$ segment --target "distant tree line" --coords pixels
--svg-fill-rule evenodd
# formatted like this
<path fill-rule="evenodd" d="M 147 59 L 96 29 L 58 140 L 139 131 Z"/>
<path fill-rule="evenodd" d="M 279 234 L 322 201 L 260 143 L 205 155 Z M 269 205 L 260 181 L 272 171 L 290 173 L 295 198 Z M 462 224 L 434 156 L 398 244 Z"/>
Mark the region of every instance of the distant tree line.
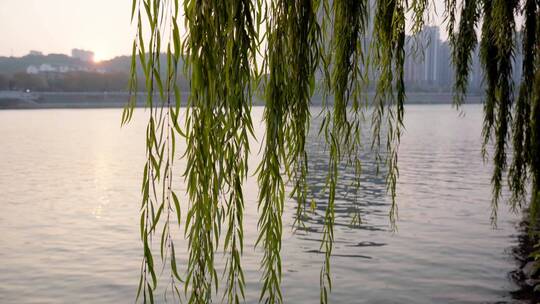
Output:
<path fill-rule="evenodd" d="M 24 90 L 51 92 L 110 92 L 127 91 L 129 74 L 124 72 L 116 72 L 104 73 L 81 71 L 74 71 L 65 73 L 50 73 L 30 74 L 21 72 L 10 75 L 6 74 L 0 74 L 0 90 L 15 90 L 19 91 Z M 145 89 L 145 82 L 142 78 L 138 80 L 138 88 Z M 182 78 L 178 80 L 180 87 L 187 87 Z"/>

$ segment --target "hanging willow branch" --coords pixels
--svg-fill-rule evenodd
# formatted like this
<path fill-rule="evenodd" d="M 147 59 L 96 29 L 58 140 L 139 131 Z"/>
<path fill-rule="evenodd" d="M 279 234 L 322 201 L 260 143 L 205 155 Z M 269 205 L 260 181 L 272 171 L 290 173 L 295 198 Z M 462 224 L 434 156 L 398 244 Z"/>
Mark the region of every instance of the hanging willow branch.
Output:
<path fill-rule="evenodd" d="M 498 50 L 496 60 L 498 67 L 497 87 L 489 88 L 495 91 L 498 103 L 495 124 L 495 134 L 496 138 L 495 142 L 494 163 L 495 166 L 492 179 L 493 189 L 493 210 L 497 210 L 497 206 L 501 195 L 503 173 L 507 166 L 506 155 L 507 136 L 511 119 L 511 108 L 513 101 L 512 63 L 514 54 L 514 33 L 515 25 L 514 14 L 519 4 L 517 0 L 496 0 L 493 2 L 492 19 L 492 25 L 494 36 L 494 43 Z"/>
<path fill-rule="evenodd" d="M 536 59 L 537 65 L 536 76 L 534 82 L 534 91 L 531 107 L 531 119 L 530 123 L 531 129 L 531 155 L 540 155 L 540 118 L 540 94 L 540 70 L 538 69 L 539 59 Z M 530 169 L 532 173 L 533 186 L 532 187 L 531 212 L 531 218 L 533 223 L 537 223 L 540 209 L 540 157 L 531 157 Z M 540 44 L 537 39 L 537 50 L 540 49 Z"/>
<path fill-rule="evenodd" d="M 533 79 L 539 70 L 538 55 L 540 50 L 538 28 L 540 3 L 536 0 L 524 0 L 522 11 L 518 0 L 486 0 L 478 1 L 466 0 L 463 7 L 458 34 L 452 32 L 454 61 L 456 65 L 456 98 L 458 106 L 462 102 L 467 86 L 470 68 L 470 56 L 476 45 L 476 22 L 482 17 L 480 52 L 481 59 L 484 70 L 486 90 L 484 105 L 484 124 L 482 133 L 484 138 L 482 153 L 486 159 L 489 144 L 493 143 L 493 168 L 492 183 L 493 187 L 492 206 L 492 218 L 495 223 L 503 186 L 503 180 L 507 167 L 507 147 L 510 142 L 513 148 L 513 158 L 508 175 L 508 184 L 511 192 L 510 205 L 514 211 L 524 207 L 528 176 L 538 174 L 538 168 L 533 165 L 540 158 L 532 152 L 538 149 L 539 142 L 535 141 L 532 135 L 540 114 L 534 112 L 535 101 L 538 97 L 535 87 L 538 83 Z M 514 107 L 514 87 L 513 72 L 514 64 L 516 16 L 521 12 L 525 18 L 522 30 L 523 74 L 516 102 Z M 536 222 L 538 206 L 536 195 L 540 180 L 532 178 L 531 219 Z M 447 8 L 451 20 L 455 20 L 456 4 L 454 0 L 447 0 Z M 512 106 L 515 114 L 512 119 Z M 512 135 L 512 141 L 507 140 Z M 454 29 L 452 24 L 449 28 Z"/>
<path fill-rule="evenodd" d="M 514 112 L 513 132 L 513 159 L 509 173 L 509 183 L 510 187 L 513 191 L 511 201 L 512 207 L 515 211 L 524 204 L 526 194 L 527 164 L 530 160 L 531 156 L 530 152 L 531 130 L 527 125 L 530 118 L 533 92 L 530 84 L 534 82 L 536 48 L 537 35 L 537 0 L 526 0 L 523 10 L 525 21 L 522 31 L 523 74 Z"/>
<path fill-rule="evenodd" d="M 288 157 L 289 161 L 289 167 L 293 170 L 294 186 L 291 192 L 291 197 L 296 197 L 297 203 L 295 221 L 302 226 L 305 217 L 308 187 L 307 183 L 308 165 L 308 158 L 306 150 L 306 138 L 309 130 L 311 98 L 315 89 L 315 73 L 319 64 L 320 54 L 321 30 L 317 20 L 317 13 L 320 2 L 312 0 L 302 0 L 293 3 L 290 23 L 288 29 L 290 59 L 289 68 L 290 77 L 288 85 L 291 94 L 289 103 L 291 116 L 290 126 L 285 131 L 289 142 L 290 148 Z"/>
<path fill-rule="evenodd" d="M 248 167 L 247 161 L 249 153 L 249 135 L 254 133 L 251 118 L 251 64 L 256 54 L 254 50 L 257 36 L 257 26 L 254 21 L 253 15 L 254 9 L 251 2 L 246 0 L 238 0 L 228 3 L 227 36 L 225 62 L 225 86 L 226 93 L 224 101 L 225 119 L 225 136 L 224 169 L 228 195 L 226 209 L 227 227 L 224 246 L 225 250 L 229 252 L 226 269 L 224 275 L 228 277 L 225 294 L 228 303 L 239 303 L 245 296 L 245 281 L 241 263 L 241 257 L 243 250 L 243 216 L 244 202 L 242 185 L 247 175 Z"/>
<path fill-rule="evenodd" d="M 331 7 L 334 21 L 329 61 L 332 66 L 331 79 L 327 79 L 327 85 L 330 89 L 333 99 L 332 105 L 325 100 L 325 116 L 321 129 L 324 133 L 330 152 L 328 174 L 326 185 L 328 189 L 328 202 L 325 213 L 324 220 L 323 236 L 321 246 L 325 256 L 320 275 L 321 288 L 320 293 L 320 303 L 328 303 L 328 295 L 332 287 L 330 259 L 332 254 L 334 239 L 335 208 L 336 190 L 339 178 L 339 167 L 344 157 L 353 157 L 356 171 L 360 171 L 360 163 L 358 159 L 360 140 L 360 127 L 363 110 L 361 104 L 361 88 L 364 83 L 362 75 L 361 66 L 364 62 L 364 58 L 362 41 L 367 27 L 368 11 L 368 2 L 363 0 L 336 0 Z M 347 116 L 352 105 L 352 120 Z"/>
<path fill-rule="evenodd" d="M 479 0 L 464 0 L 459 25 L 459 30 L 453 41 L 452 57 L 456 72 L 456 78 L 454 86 L 455 92 L 454 105 L 459 106 L 463 104 L 464 97 L 468 87 L 469 81 L 469 77 L 472 65 L 472 54 L 477 45 L 477 35 L 475 31 L 479 16 L 478 8 Z"/>
<path fill-rule="evenodd" d="M 297 198 L 296 222 L 301 223 L 305 209 L 307 188 L 306 178 L 307 174 L 307 154 L 305 148 L 310 116 L 310 101 L 314 88 L 314 73 L 318 64 L 320 31 L 316 18 L 317 3 L 310 0 L 294 1 L 276 1 L 271 3 L 267 23 L 267 35 L 268 49 L 266 54 L 268 74 L 265 81 L 265 95 L 266 105 L 264 116 L 266 127 L 265 145 L 263 157 L 258 169 L 259 191 L 259 236 L 256 244 L 262 244 L 264 254 L 262 262 L 263 276 L 263 288 L 259 299 L 266 303 L 282 303 L 281 282 L 281 241 L 283 225 L 281 220 L 284 206 L 286 179 L 294 178 L 294 186 L 291 195 Z"/>
<path fill-rule="evenodd" d="M 494 64 L 489 64 L 489 61 L 496 57 L 497 52 L 497 48 L 494 42 L 493 34 L 491 25 L 493 21 L 491 12 L 492 8 L 492 0 L 483 0 L 483 15 L 482 37 L 480 49 L 480 58 L 484 67 L 485 81 L 487 88 L 494 88 L 496 85 L 496 81 L 498 74 L 498 65 Z M 496 96 L 495 91 L 489 90 L 486 89 L 486 94 L 484 102 L 484 116 L 483 129 L 482 133 L 483 137 L 482 153 L 485 161 L 487 157 L 487 146 L 492 135 L 495 118 Z"/>
<path fill-rule="evenodd" d="M 218 290 L 218 279 L 214 264 L 214 255 L 220 236 L 222 219 L 226 219 L 226 230 L 224 248 L 229 254 L 224 275 L 227 280 L 224 297 L 231 303 L 237 303 L 244 298 L 245 281 L 241 263 L 241 256 L 243 249 L 243 216 L 244 202 L 242 186 L 247 174 L 247 159 L 249 152 L 249 134 L 254 133 L 251 118 L 251 65 L 256 55 L 257 25 L 254 21 L 252 2 L 241 0 L 224 2 L 215 0 L 202 1 L 190 0 L 184 2 L 188 33 L 184 43 L 184 55 L 187 72 L 191 74 L 191 90 L 186 113 L 187 163 L 186 174 L 190 204 L 186 221 L 188 243 L 190 254 L 185 289 L 189 294 L 189 303 L 209 303 L 212 298 L 212 285 Z"/>
<path fill-rule="evenodd" d="M 170 271 L 167 289 L 176 301 L 185 296 L 189 303 L 211 303 L 220 290 L 219 277 L 214 257 L 222 240 L 226 259 L 222 302 L 239 303 L 244 301 L 246 284 L 242 268 L 244 199 L 243 185 L 248 175 L 249 138 L 254 134 L 251 112 L 254 93 L 262 93 L 265 102 L 264 121 L 266 134 L 263 142 L 262 159 L 257 169 L 259 190 L 259 212 L 257 245 L 263 252 L 260 303 L 283 303 L 281 254 L 284 204 L 288 195 L 296 199 L 295 225 L 303 225 L 308 192 L 306 140 L 309 128 L 311 99 L 316 87 L 315 74 L 319 67 L 324 77 L 323 90 L 324 101 L 321 134 L 325 135 L 329 156 L 326 190 L 328 194 L 321 244 L 324 260 L 320 275 L 320 303 L 328 303 L 332 287 L 331 258 L 334 244 L 335 210 L 339 197 L 336 191 L 341 169 L 353 165 L 355 170 L 355 191 L 359 190 L 361 133 L 366 112 L 371 110 L 372 146 L 378 165 L 386 166 L 386 184 L 392 200 L 389 216 L 393 226 L 397 217 L 396 190 L 398 175 L 398 148 L 403 127 L 405 94 L 404 75 L 406 28 L 406 12 L 410 12 L 412 34 L 421 33 L 430 9 L 430 0 L 378 0 L 375 7 L 372 34 L 369 27 L 370 0 L 322 0 L 277 0 L 133 0 L 132 20 L 136 22 L 137 32 L 133 44 L 129 101 L 122 115 L 122 125 L 131 120 L 139 89 L 145 91 L 148 116 L 140 214 L 140 234 L 143 250 L 138 297 L 142 302 L 153 302 L 159 274 L 153 247 L 153 238 L 159 229 L 161 265 Z M 507 165 L 506 146 L 511 142 L 514 153 L 508 176 L 514 210 L 524 206 L 529 175 L 532 182 L 531 217 L 536 218 L 540 209 L 540 77 L 539 0 L 524 0 L 521 12 L 519 0 L 445 0 L 447 26 L 456 72 L 455 105 L 462 105 L 468 85 L 472 54 L 477 45 L 478 24 L 482 20 L 480 52 L 485 74 L 486 95 L 484 104 L 483 151 L 486 157 L 490 144 L 494 143 L 493 214 L 495 218 Z M 187 185 L 185 228 L 189 256 L 184 276 L 179 275 L 173 238 L 173 221 L 182 222 L 180 201 L 173 189 L 173 180 L 177 138 L 185 140 L 183 176 Z M 516 15 L 524 14 L 523 37 L 523 75 L 516 104 L 513 109 L 513 67 Z M 180 121 L 181 93 L 177 83 L 180 64 L 189 80 L 189 90 L 182 129 Z M 363 102 L 369 78 L 377 80 L 374 100 Z M 139 71 L 144 73 L 144 88 L 137 88 Z M 353 215 L 353 223 L 359 223 L 360 214 Z M 290 182 L 293 186 L 289 194 L 285 189 Z"/>
<path fill-rule="evenodd" d="M 535 8 L 537 18 L 536 19 L 536 30 L 535 41 L 531 44 L 535 45 L 533 54 L 535 54 L 534 59 L 534 71 L 535 79 L 530 83 L 533 85 L 532 90 L 533 93 L 531 99 L 531 113 L 530 115 L 527 129 L 526 134 L 530 134 L 530 139 L 528 143 L 530 147 L 530 155 L 529 168 L 532 178 L 532 196 L 530 204 L 531 215 L 530 213 L 532 223 L 538 223 L 538 218 L 540 214 L 540 157 L 537 156 L 540 155 L 540 54 L 540 25 L 540 4 L 537 0 Z"/>
<path fill-rule="evenodd" d="M 397 217 L 396 190 L 397 180 L 399 173 L 397 166 L 398 156 L 398 148 L 403 125 L 405 94 L 404 78 L 405 42 L 405 4 L 398 0 L 384 0 L 378 2 L 374 23 L 374 39 L 372 43 L 375 65 L 380 72 L 373 104 L 372 124 L 373 134 L 372 146 L 376 149 L 377 163 L 384 162 L 388 168 L 386 183 L 392 199 L 391 209 L 389 215 L 393 226 Z M 386 155 L 382 156 L 379 152 L 381 144 L 381 132 L 386 132 Z M 387 123 L 383 123 L 386 116 Z M 386 130 L 381 129 L 384 125 Z"/>
<path fill-rule="evenodd" d="M 173 238 L 171 228 L 171 214 L 176 211 L 178 223 L 180 223 L 180 211 L 178 198 L 172 189 L 174 156 L 175 152 L 175 130 L 181 101 L 179 96 L 172 97 L 173 92 L 178 92 L 176 81 L 178 62 L 181 50 L 175 46 L 173 55 L 171 43 L 167 44 L 167 74 L 164 82 L 162 81 L 160 67 L 161 36 L 163 32 L 172 31 L 169 24 L 162 23 L 166 15 L 177 17 L 179 7 L 169 2 L 164 3 L 157 1 L 133 1 L 132 12 L 132 21 L 136 15 L 137 33 L 133 46 L 131 67 L 132 71 L 130 83 L 130 99 L 122 115 L 122 124 L 129 122 L 132 117 L 137 95 L 137 57 L 144 73 L 146 93 L 146 105 L 149 110 L 149 120 L 146 130 L 146 162 L 144 168 L 142 187 L 142 199 L 140 221 L 140 236 L 143 243 L 143 256 L 137 298 L 141 297 L 144 302 L 153 302 L 154 297 L 153 292 L 157 285 L 156 267 L 151 249 L 153 236 L 162 218 L 164 218 L 160 246 L 160 256 L 163 263 L 170 262 L 170 287 L 174 297 L 179 295 L 177 284 L 181 279 L 177 269 Z M 143 37 L 144 17 L 150 28 L 150 40 L 146 46 Z M 144 7 L 145 14 L 141 14 L 141 6 Z M 155 92 L 159 93 L 156 98 Z"/>

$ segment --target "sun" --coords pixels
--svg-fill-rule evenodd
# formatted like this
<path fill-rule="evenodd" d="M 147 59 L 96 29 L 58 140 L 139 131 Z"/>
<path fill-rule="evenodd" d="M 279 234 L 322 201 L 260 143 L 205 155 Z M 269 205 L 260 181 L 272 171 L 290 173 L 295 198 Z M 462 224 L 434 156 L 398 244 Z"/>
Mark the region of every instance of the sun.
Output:
<path fill-rule="evenodd" d="M 104 58 L 102 54 L 96 52 L 95 54 L 94 52 L 93 61 L 95 63 L 99 63 L 104 60 Z"/>
<path fill-rule="evenodd" d="M 105 48 L 102 47 L 100 48 L 96 50 L 97 49 L 92 50 L 94 51 L 93 62 L 96 63 L 96 64 L 109 59 L 109 51 Z"/>

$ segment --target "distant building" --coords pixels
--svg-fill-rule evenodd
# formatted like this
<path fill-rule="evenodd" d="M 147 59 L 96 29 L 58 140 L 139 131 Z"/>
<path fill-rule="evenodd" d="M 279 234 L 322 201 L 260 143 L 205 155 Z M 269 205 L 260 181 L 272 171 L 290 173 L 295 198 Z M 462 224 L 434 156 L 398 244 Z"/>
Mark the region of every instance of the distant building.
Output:
<path fill-rule="evenodd" d="M 39 51 L 31 50 L 29 53 L 30 56 L 43 56 L 43 53 Z"/>
<path fill-rule="evenodd" d="M 56 68 L 49 64 L 41 64 L 39 68 L 40 72 L 56 72 L 57 70 Z"/>
<path fill-rule="evenodd" d="M 90 68 L 83 66 L 81 66 L 53 65 L 45 63 L 38 66 L 35 65 L 31 65 L 26 68 L 26 74 L 38 74 L 43 73 L 50 74 L 54 73 L 55 74 L 61 74 L 71 72 L 92 72 L 104 74 L 108 71 L 102 68 Z"/>
<path fill-rule="evenodd" d="M 412 88 L 416 89 L 441 90 L 451 90 L 454 84 L 455 71 L 452 62 L 452 49 L 449 41 L 442 41 L 440 37 L 439 27 L 435 26 L 425 26 L 421 33 L 414 37 L 407 37 L 406 49 L 407 57 L 404 66 L 404 75 L 406 84 Z M 473 52 L 471 58 L 469 78 L 469 87 L 470 91 L 477 91 L 482 88 L 484 75 L 479 55 L 479 48 L 477 47 Z M 520 71 L 516 69 L 514 71 L 517 75 Z"/>
<path fill-rule="evenodd" d="M 33 65 L 31 65 L 27 67 L 26 72 L 28 74 L 39 74 L 39 68 Z"/>
<path fill-rule="evenodd" d="M 470 72 L 469 85 L 471 90 L 477 90 L 481 88 L 482 88 L 483 83 L 484 79 L 484 75 L 482 66 L 479 53 L 479 47 L 478 47 L 473 51 L 472 56 L 472 62 L 470 68 Z"/>
<path fill-rule="evenodd" d="M 425 58 L 424 72 L 423 79 L 426 83 L 432 85 L 437 83 L 438 79 L 438 67 L 440 63 L 439 60 L 440 50 L 439 52 L 441 40 L 440 39 L 439 27 L 435 26 L 427 26 L 423 28 L 423 32 L 426 36 L 427 47 L 424 54 Z"/>
<path fill-rule="evenodd" d="M 61 66 L 58 68 L 58 72 L 61 73 L 65 73 L 69 72 L 73 70 L 71 67 L 67 66 Z"/>
<path fill-rule="evenodd" d="M 438 70 L 437 75 L 438 73 L 437 79 L 438 77 L 437 85 L 441 87 L 450 87 L 454 80 L 454 69 L 452 64 L 451 55 L 451 47 L 448 41 L 440 43 L 439 50 L 440 50 L 439 59 Z"/>
<path fill-rule="evenodd" d="M 80 49 L 72 49 L 71 53 L 73 58 L 77 58 L 81 60 L 82 61 L 89 62 L 93 62 L 94 60 L 94 52 L 84 50 Z"/>
<path fill-rule="evenodd" d="M 39 66 L 31 65 L 27 67 L 26 72 L 28 74 L 51 73 L 49 72 L 58 72 L 58 69 L 49 64 L 42 64 Z"/>

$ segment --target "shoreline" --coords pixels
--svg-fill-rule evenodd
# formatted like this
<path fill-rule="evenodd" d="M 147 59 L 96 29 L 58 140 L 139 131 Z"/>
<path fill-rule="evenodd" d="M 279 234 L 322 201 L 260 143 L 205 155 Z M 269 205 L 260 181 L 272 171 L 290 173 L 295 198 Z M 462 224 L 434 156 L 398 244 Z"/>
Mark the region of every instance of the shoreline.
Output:
<path fill-rule="evenodd" d="M 529 233 L 530 225 L 531 225 L 528 212 L 524 212 L 524 218 L 516 228 L 518 244 L 512 248 L 511 254 L 517 265 L 516 269 L 509 273 L 509 278 L 520 288 L 510 293 L 515 300 L 526 302 L 524 303 L 540 303 L 540 269 L 538 269 L 538 261 L 535 261 L 531 255 L 535 250 L 534 246 L 539 242 L 538 238 Z M 537 232 L 539 227 L 538 226 L 532 228 Z"/>
<path fill-rule="evenodd" d="M 22 97 L 18 98 L 15 96 L 3 97 L 0 93 L 0 110 L 5 109 L 88 109 L 111 108 L 123 108 L 130 96 L 128 92 L 31 92 L 32 98 Z M 406 104 L 452 104 L 453 100 L 453 93 L 441 93 L 409 92 L 407 96 Z M 483 102 L 483 95 L 468 95 L 464 104 L 478 104 Z M 144 107 L 146 103 L 146 93 L 138 93 L 137 98 L 136 107 Z M 315 95 L 312 99 L 312 106 L 322 105 L 322 96 Z M 265 104 L 261 99 L 254 98 L 253 106 L 260 106 Z M 182 99 L 187 100 L 189 92 L 181 92 Z M 375 93 L 369 93 L 368 97 L 372 98 Z M 160 96 L 156 94 L 154 98 L 158 100 Z M 21 96 L 26 93 L 20 93 Z"/>

